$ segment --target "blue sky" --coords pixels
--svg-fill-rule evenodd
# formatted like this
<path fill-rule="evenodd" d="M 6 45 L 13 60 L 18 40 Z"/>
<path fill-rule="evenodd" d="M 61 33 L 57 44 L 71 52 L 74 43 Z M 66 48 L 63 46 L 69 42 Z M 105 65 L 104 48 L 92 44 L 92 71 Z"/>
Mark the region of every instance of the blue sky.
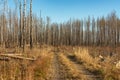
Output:
<path fill-rule="evenodd" d="M 44 19 L 47 15 L 48 16 L 50 17 L 52 22 L 63 22 L 69 20 L 70 18 L 75 19 L 81 19 L 81 18 L 83 19 L 88 17 L 89 16 L 93 17 L 94 15 L 94 17 L 105 16 L 114 10 L 115 10 L 118 16 L 120 16 L 120 0 L 33 0 L 33 11 L 38 17 L 40 14 L 40 9 L 41 11 L 42 16 Z M 12 6 L 15 4 L 12 2 L 8 3 Z M 13 0 L 9 0 L 11 1 Z"/>

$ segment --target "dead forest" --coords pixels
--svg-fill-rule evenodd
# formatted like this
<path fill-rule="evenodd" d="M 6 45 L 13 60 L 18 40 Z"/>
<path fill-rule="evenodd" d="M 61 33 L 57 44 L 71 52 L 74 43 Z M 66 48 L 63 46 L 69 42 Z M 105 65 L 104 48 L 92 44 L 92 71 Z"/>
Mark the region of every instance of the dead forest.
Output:
<path fill-rule="evenodd" d="M 36 16 L 32 11 L 32 0 L 31 1 L 30 3 L 26 5 L 26 0 L 23 2 L 20 1 L 16 2 L 16 9 L 8 9 L 7 6 L 7 0 L 1 0 L 2 11 L 0 15 L 0 45 L 6 47 L 15 47 L 17 46 L 22 48 L 23 47 L 26 45 L 30 45 L 31 49 L 34 45 L 43 45 L 43 44 L 55 46 L 60 46 L 64 45 L 69 46 L 118 46 L 120 42 L 120 27 L 119 29 L 120 24 L 120 20 L 117 16 L 115 11 L 111 12 L 111 13 L 104 17 L 104 16 L 99 17 L 96 19 L 93 17 L 88 16 L 88 18 L 82 19 L 71 19 L 66 22 L 62 23 L 51 23 L 50 17 L 46 17 L 46 19 L 43 19 L 40 13 L 40 16 Z M 28 11 L 29 10 L 26 11 L 27 8 L 30 10 Z M 26 7 L 29 5 L 29 7 L 30 8 Z M 18 0 L 14 0 L 16 1 Z"/>
<path fill-rule="evenodd" d="M 39 16 L 35 13 L 33 11 L 33 1 L 35 0 L 13 0 L 14 2 L 15 7 L 13 8 L 9 8 L 8 0 L 0 0 L 0 80 L 120 80 L 120 16 L 119 18 L 116 11 L 112 11 L 106 16 L 98 16 L 97 18 L 93 16 L 89 16 L 85 18 L 81 19 L 81 18 L 74 19 L 70 18 L 68 21 L 59 23 L 55 22 L 52 22 L 51 18 L 49 16 L 43 17 L 42 14 L 42 10 L 38 11 L 39 15 Z"/>

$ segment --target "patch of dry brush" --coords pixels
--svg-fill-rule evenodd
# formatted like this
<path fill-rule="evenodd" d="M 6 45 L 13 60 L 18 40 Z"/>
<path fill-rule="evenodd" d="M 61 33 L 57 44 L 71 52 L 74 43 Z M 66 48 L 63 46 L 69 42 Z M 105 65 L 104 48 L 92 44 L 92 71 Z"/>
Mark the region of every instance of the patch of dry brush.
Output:
<path fill-rule="evenodd" d="M 31 57 L 35 57 L 36 59 L 35 61 L 21 60 L 11 59 L 8 61 L 0 61 L 0 80 L 45 80 L 46 78 L 47 73 L 49 66 L 51 57 L 50 54 L 48 54 L 50 50 L 50 48 L 45 48 L 41 50 L 41 49 L 36 48 L 32 50 L 26 49 L 26 52 L 24 53 L 25 55 L 23 56 L 29 57 L 27 56 Z"/>
<path fill-rule="evenodd" d="M 83 63 L 84 67 L 90 71 L 91 72 L 95 74 L 95 75 L 100 77 L 104 80 L 119 80 L 120 78 L 120 70 L 115 67 L 115 66 L 116 65 L 111 63 L 113 59 L 111 59 L 113 58 L 108 56 L 103 58 L 103 60 L 100 59 L 102 58 L 100 58 L 96 56 L 97 57 L 92 57 L 89 53 L 89 52 L 88 48 L 80 48 L 78 49 L 74 49 L 74 53 L 75 57 L 79 63 L 80 62 Z"/>

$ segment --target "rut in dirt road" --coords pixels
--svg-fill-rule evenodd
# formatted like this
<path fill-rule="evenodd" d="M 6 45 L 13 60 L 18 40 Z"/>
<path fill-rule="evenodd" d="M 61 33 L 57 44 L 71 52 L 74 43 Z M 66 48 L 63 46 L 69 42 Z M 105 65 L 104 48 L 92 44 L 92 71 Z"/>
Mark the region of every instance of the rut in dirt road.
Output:
<path fill-rule="evenodd" d="M 75 65 L 78 70 L 79 72 L 80 70 L 80 73 L 86 76 L 87 80 L 103 80 L 99 77 L 98 77 L 94 74 L 90 72 L 86 69 L 85 68 L 81 63 L 77 62 L 74 56 L 67 56 L 67 57 L 73 64 L 74 65 Z"/>
<path fill-rule="evenodd" d="M 60 63 L 58 53 L 54 53 L 52 60 L 51 66 L 52 70 L 51 77 L 50 76 L 49 80 L 67 80 L 69 79 L 65 79 L 67 78 L 67 74 L 65 73 L 67 73 L 65 69 L 64 70 L 64 66 Z"/>
<path fill-rule="evenodd" d="M 63 55 L 64 58 L 62 58 L 63 59 L 66 59 L 68 61 L 66 62 L 65 60 L 61 61 L 61 60 L 61 56 L 59 55 L 62 53 L 58 53 L 54 52 L 53 55 L 53 57 L 51 63 L 51 67 L 52 71 L 51 74 L 50 72 L 51 76 L 48 80 L 102 80 L 100 79 L 93 74 L 86 70 L 83 65 L 82 65 L 78 63 L 72 58 L 68 57 L 67 55 Z M 72 73 L 69 72 L 72 67 L 72 70 L 74 70 L 72 75 L 69 75 Z M 67 67 L 66 66 L 68 63 L 72 65 Z M 74 73 L 75 70 L 76 73 Z M 82 75 L 84 76 L 81 76 Z"/>

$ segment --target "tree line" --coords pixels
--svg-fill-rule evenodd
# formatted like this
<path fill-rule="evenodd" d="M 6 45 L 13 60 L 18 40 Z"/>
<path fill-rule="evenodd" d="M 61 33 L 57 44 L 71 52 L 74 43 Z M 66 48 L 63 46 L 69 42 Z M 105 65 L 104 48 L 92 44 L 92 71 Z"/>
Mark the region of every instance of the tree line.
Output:
<path fill-rule="evenodd" d="M 115 46 L 119 46 L 120 42 L 120 20 L 115 11 L 109 14 L 105 17 L 104 16 L 96 18 L 88 16 L 90 17 L 83 19 L 71 19 L 66 22 L 60 23 L 51 23 L 51 19 L 48 17 L 44 20 L 41 16 L 39 17 L 32 13 L 32 0 L 28 0 L 30 1 L 29 4 L 26 4 L 26 0 L 14 0 L 18 2 L 15 4 L 20 6 L 16 6 L 15 10 L 9 9 L 6 10 L 7 2 L 7 0 L 1 0 L 0 3 L 4 3 L 2 4 L 0 4 L 1 7 L 3 4 L 3 9 L 1 10 L 0 17 L 0 45 L 6 47 L 15 47 L 17 46 L 23 48 L 23 51 L 26 45 L 30 45 L 31 50 L 33 46 L 36 45 L 42 45 L 47 44 L 45 45 L 60 46 L 64 46 L 62 45 L 71 46 Z M 28 7 L 25 6 L 29 5 L 29 11 L 27 11 Z"/>

